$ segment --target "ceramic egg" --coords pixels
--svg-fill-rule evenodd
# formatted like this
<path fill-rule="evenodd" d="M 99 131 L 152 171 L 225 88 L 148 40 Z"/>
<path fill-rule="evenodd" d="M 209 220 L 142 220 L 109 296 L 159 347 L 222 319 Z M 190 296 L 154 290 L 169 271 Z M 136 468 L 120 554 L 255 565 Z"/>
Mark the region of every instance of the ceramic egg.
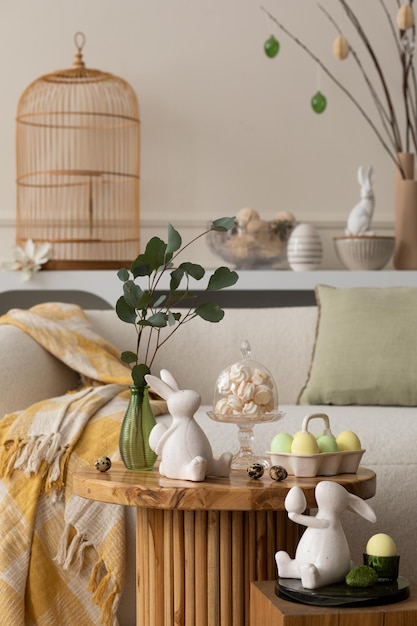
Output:
<path fill-rule="evenodd" d="M 274 480 L 279 482 L 286 479 L 288 475 L 287 471 L 284 467 L 275 465 L 270 468 L 269 473 L 270 477 Z"/>
<path fill-rule="evenodd" d="M 247 473 L 250 479 L 257 479 L 262 477 L 264 473 L 264 466 L 260 463 L 253 463 L 247 467 Z"/>
<path fill-rule="evenodd" d="M 370 538 L 367 543 L 366 548 L 366 553 L 372 555 L 383 557 L 393 556 L 397 555 L 397 550 L 396 545 L 393 539 L 388 535 L 384 533 L 377 533 Z"/>
<path fill-rule="evenodd" d="M 340 451 L 351 450 L 361 450 L 361 443 L 359 438 L 357 434 L 352 431 L 346 430 L 340 433 L 336 436 L 336 440 L 338 447 Z"/>
<path fill-rule="evenodd" d="M 110 458 L 106 456 L 100 456 L 95 462 L 95 467 L 98 471 L 103 472 L 104 472 L 108 471 L 111 467 L 112 463 Z"/>

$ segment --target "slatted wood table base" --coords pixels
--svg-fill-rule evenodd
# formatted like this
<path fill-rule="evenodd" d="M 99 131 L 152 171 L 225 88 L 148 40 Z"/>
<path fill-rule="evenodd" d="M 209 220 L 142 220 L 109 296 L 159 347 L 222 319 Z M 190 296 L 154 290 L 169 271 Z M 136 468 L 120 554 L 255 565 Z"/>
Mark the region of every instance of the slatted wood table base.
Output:
<path fill-rule="evenodd" d="M 250 586 L 250 626 L 404 626 L 417 626 L 417 586 L 412 583 L 410 591 L 410 598 L 402 602 L 380 606 L 355 608 L 320 607 L 305 605 L 288 601 L 276 596 L 275 591 L 275 581 L 252 582 Z"/>
<path fill-rule="evenodd" d="M 221 625 L 228 626 L 248 624 L 249 608 L 249 581 L 274 578 L 276 570 L 274 555 L 277 549 L 284 548 L 293 553 L 298 542 L 301 531 L 301 527 L 289 521 L 285 511 L 183 511 L 137 509 L 137 564 L 138 586 L 137 623 L 152 626 L 190 625 L 207 626 Z"/>
<path fill-rule="evenodd" d="M 73 473 L 73 487 L 76 494 L 90 499 L 137 507 L 137 626 L 248 626 L 249 619 L 250 584 L 252 580 L 273 579 L 276 574 L 274 556 L 277 549 L 284 549 L 293 554 L 303 528 L 289 520 L 284 507 L 285 497 L 292 486 L 297 485 L 303 489 L 309 509 L 315 506 L 314 488 L 322 478 L 296 478 L 291 476 L 281 483 L 274 482 L 267 475 L 256 481 L 249 480 L 245 472 L 232 472 L 228 478 L 209 478 L 200 483 L 167 479 L 161 476 L 158 471 L 128 471 L 120 464 L 114 464 L 109 472 L 102 474 L 91 467 Z M 357 474 L 346 474 L 327 478 L 344 485 L 347 490 L 365 499 L 374 496 L 376 488 L 375 472 L 360 467 Z"/>

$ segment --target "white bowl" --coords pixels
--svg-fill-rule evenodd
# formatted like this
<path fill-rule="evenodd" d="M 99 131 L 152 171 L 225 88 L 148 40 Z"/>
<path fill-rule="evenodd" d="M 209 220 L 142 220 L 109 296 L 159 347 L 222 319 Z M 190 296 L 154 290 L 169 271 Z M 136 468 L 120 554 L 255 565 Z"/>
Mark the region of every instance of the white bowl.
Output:
<path fill-rule="evenodd" d="M 333 238 L 336 251 L 339 258 L 345 267 L 351 270 L 378 270 L 384 268 L 390 260 L 393 253 L 395 240 L 394 236 L 339 236 Z"/>
<path fill-rule="evenodd" d="M 307 455 L 287 453 L 279 453 L 269 452 L 265 453 L 271 458 L 272 465 L 278 465 L 283 467 L 287 470 L 288 474 L 298 477 L 330 476 L 347 473 L 356 473 L 365 450 L 353 450 L 332 452 Z"/>

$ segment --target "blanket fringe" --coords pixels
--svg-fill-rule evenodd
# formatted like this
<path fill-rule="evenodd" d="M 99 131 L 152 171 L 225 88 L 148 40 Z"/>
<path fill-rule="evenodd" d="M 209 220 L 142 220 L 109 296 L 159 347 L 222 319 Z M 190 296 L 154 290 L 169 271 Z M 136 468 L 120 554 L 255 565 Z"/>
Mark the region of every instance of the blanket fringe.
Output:
<path fill-rule="evenodd" d="M 68 446 L 63 447 L 60 433 L 53 433 L 48 435 L 29 436 L 25 438 L 7 441 L 3 446 L 0 459 L 0 476 L 10 478 L 15 470 L 22 470 L 27 477 L 36 474 L 45 478 L 45 491 L 48 495 L 54 490 L 61 491 L 65 485 L 65 474 L 72 447 Z"/>
<path fill-rule="evenodd" d="M 100 623 L 104 626 L 110 626 L 114 623 L 115 607 L 115 603 L 120 594 L 120 591 L 117 584 L 114 584 L 112 591 L 108 595 L 104 602 L 103 602 L 101 606 L 102 610 L 100 619 Z"/>
<path fill-rule="evenodd" d="M 84 563 L 84 552 L 86 548 L 92 545 L 92 542 L 87 540 L 83 534 L 76 533 L 70 541 L 70 533 L 72 529 L 72 525 L 66 524 L 64 533 L 59 542 L 56 556 L 54 560 L 66 570 L 68 570 L 72 566 L 78 575 Z"/>
<path fill-rule="evenodd" d="M 60 454 L 57 454 L 48 468 L 45 485 L 45 493 L 50 494 L 52 490 L 60 491 L 65 487 L 66 479 L 66 473 L 69 459 L 73 450 L 73 446 L 67 446 L 60 451 Z"/>
<path fill-rule="evenodd" d="M 111 626 L 113 623 L 115 611 L 115 603 L 120 594 L 120 590 L 117 583 L 113 583 L 113 588 L 109 591 L 109 587 L 112 582 L 112 577 L 110 572 L 108 572 L 99 580 L 100 571 L 105 565 L 103 560 L 101 557 L 93 567 L 88 586 L 88 590 L 92 593 L 93 601 L 102 608 L 100 623 L 106 626 Z"/>
<path fill-rule="evenodd" d="M 0 476 L 9 478 L 13 472 L 14 465 L 21 443 L 20 439 L 13 441 L 8 441 L 4 444 L 1 456 L 0 467 Z"/>

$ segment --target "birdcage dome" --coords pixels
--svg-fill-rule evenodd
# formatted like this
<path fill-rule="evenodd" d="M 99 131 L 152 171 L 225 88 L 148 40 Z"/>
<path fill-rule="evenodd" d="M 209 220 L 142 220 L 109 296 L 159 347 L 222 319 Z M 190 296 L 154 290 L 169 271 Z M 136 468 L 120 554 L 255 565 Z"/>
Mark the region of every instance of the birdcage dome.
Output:
<path fill-rule="evenodd" d="M 22 246 L 29 238 L 38 243 L 51 242 L 53 258 L 47 264 L 46 269 L 94 269 L 117 268 L 135 258 L 139 251 L 139 174 L 140 135 L 138 99 L 132 87 L 123 79 L 115 75 L 86 67 L 82 55 L 85 39 L 83 33 L 76 33 L 75 40 L 77 51 L 72 68 L 56 71 L 40 77 L 28 86 L 19 99 L 16 122 L 17 196 L 16 242 Z"/>

